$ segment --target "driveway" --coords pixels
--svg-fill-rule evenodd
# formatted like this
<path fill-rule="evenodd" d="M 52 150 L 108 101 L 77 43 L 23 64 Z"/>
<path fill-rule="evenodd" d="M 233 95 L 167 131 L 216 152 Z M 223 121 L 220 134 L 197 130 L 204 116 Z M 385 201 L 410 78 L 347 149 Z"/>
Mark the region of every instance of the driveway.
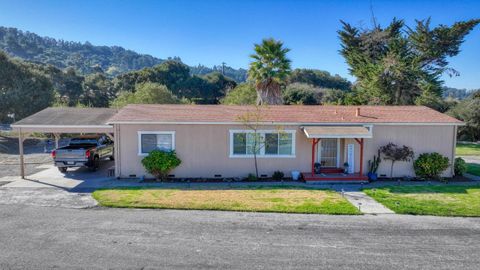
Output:
<path fill-rule="evenodd" d="M 468 218 L 447 218 L 393 215 L 371 216 L 339 216 L 193 211 L 117 209 L 74 209 L 22 206 L 0 206 L 0 268 L 29 268 L 44 269 L 48 268 L 119 269 L 311 269 L 477 269 L 480 264 L 480 219 Z"/>
<path fill-rule="evenodd" d="M 16 204 L 74 208 L 88 208 L 96 206 L 97 203 L 88 192 L 100 187 L 107 186 L 115 184 L 116 179 L 108 176 L 108 170 L 113 166 L 113 162 L 107 161 L 102 161 L 100 168 L 96 172 L 92 172 L 85 168 L 77 168 L 71 169 L 65 174 L 59 172 L 57 168 L 52 165 L 48 164 L 41 165 L 43 170 L 34 174 L 27 176 L 25 180 L 19 177 L 6 177 L 0 178 L 0 204 Z"/>

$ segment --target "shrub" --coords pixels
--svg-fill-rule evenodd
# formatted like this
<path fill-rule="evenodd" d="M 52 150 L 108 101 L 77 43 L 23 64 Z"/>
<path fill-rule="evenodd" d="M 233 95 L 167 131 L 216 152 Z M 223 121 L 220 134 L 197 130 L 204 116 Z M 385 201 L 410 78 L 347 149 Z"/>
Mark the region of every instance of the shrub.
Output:
<path fill-rule="evenodd" d="M 272 176 L 273 179 L 276 180 L 282 180 L 284 177 L 284 173 L 281 171 L 275 171 Z"/>
<path fill-rule="evenodd" d="M 157 179 L 164 180 L 168 177 L 169 172 L 181 164 L 181 160 L 177 157 L 175 151 L 171 151 L 167 152 L 158 150 L 152 150 L 146 157 L 141 160 L 142 164 L 147 171 L 148 172 L 156 177 Z"/>
<path fill-rule="evenodd" d="M 467 170 L 467 164 L 463 158 L 457 157 L 454 162 L 454 171 L 455 175 L 457 175 L 462 176 Z"/>
<path fill-rule="evenodd" d="M 425 178 L 431 178 L 438 179 L 441 173 L 446 170 L 449 166 L 449 158 L 445 157 L 438 153 L 424 153 L 417 158 L 414 163 L 414 168 L 416 175 Z"/>
<path fill-rule="evenodd" d="M 254 181 L 258 180 L 257 176 L 254 174 L 250 173 L 249 175 L 248 173 L 247 180 L 252 181 Z"/>

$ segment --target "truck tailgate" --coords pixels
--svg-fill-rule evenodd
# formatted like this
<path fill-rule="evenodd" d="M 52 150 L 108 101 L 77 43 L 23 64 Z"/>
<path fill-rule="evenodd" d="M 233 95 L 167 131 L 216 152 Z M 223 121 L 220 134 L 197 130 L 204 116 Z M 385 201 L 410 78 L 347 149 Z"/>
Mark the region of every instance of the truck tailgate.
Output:
<path fill-rule="evenodd" d="M 86 149 L 60 149 L 56 150 L 56 155 L 55 160 L 65 160 L 74 159 L 81 160 L 86 158 L 85 155 Z"/>

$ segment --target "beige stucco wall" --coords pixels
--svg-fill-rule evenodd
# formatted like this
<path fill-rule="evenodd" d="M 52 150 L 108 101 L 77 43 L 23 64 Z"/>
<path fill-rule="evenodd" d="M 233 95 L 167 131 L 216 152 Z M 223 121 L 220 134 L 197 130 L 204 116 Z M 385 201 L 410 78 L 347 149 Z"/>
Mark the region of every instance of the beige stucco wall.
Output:
<path fill-rule="evenodd" d="M 412 147 L 416 158 L 423 153 L 437 152 L 449 158 L 452 164 L 454 157 L 455 131 L 455 126 L 403 126 L 381 125 L 375 125 L 373 128 L 373 139 L 365 139 L 364 161 L 364 171 L 368 171 L 367 166 L 368 160 L 372 159 L 377 153 L 378 148 L 391 142 L 401 146 L 404 145 Z M 394 176 L 398 177 L 407 176 L 414 176 L 413 162 L 396 162 L 394 166 Z M 390 176 L 390 161 L 382 161 L 379 167 L 378 175 Z M 454 175 L 452 166 L 444 172 L 443 176 L 448 177 Z"/>
<path fill-rule="evenodd" d="M 222 125 L 120 125 L 120 177 L 127 177 L 134 174 L 138 177 L 146 174 L 140 162 L 143 157 L 138 155 L 138 131 L 175 131 L 175 150 L 182 161 L 181 165 L 172 172 L 177 177 L 208 177 L 212 178 L 217 174 L 227 177 L 243 177 L 255 172 L 253 158 L 230 158 L 230 139 L 229 130 L 234 129 L 246 129 L 242 126 Z M 311 143 L 307 140 L 298 126 L 283 126 L 283 130 L 296 130 L 295 158 L 258 158 L 259 173 L 270 175 L 277 170 L 281 170 L 288 176 L 292 170 L 309 171 L 311 166 Z M 261 129 L 270 130 L 276 130 L 276 126 L 269 126 Z"/>
<path fill-rule="evenodd" d="M 230 139 L 229 130 L 234 129 L 245 129 L 240 125 L 157 125 L 149 124 L 137 125 L 123 124 L 117 126 L 119 150 L 119 154 L 117 158 L 120 177 L 128 177 L 132 175 L 140 177 L 146 174 L 140 162 L 143 157 L 138 155 L 138 131 L 175 131 L 175 145 L 176 151 L 183 163 L 171 173 L 178 177 L 214 177 L 217 173 L 225 177 L 243 177 L 255 172 L 253 158 L 230 158 Z M 364 173 L 368 172 L 367 163 L 376 153 L 379 147 L 390 142 L 400 145 L 404 144 L 413 148 L 416 156 L 425 152 L 437 152 L 452 159 L 455 139 L 453 126 L 409 126 L 375 125 L 373 129 L 373 139 L 365 139 L 364 156 Z M 281 170 L 288 176 L 292 170 L 298 170 L 302 172 L 309 172 L 311 168 L 311 141 L 307 139 L 299 126 L 284 126 L 284 130 L 296 130 L 295 158 L 258 158 L 259 173 L 270 175 L 277 170 Z M 354 139 L 341 139 L 341 166 L 346 160 L 346 146 L 351 143 L 355 145 L 355 171 L 359 172 L 360 148 Z M 414 175 L 412 163 L 399 162 L 395 166 L 394 176 Z M 379 169 L 379 175 L 389 175 L 390 165 L 386 162 L 382 162 Z M 451 168 L 446 171 L 445 176 L 450 176 L 452 172 Z M 269 126 L 262 129 L 275 130 L 275 126 Z"/>

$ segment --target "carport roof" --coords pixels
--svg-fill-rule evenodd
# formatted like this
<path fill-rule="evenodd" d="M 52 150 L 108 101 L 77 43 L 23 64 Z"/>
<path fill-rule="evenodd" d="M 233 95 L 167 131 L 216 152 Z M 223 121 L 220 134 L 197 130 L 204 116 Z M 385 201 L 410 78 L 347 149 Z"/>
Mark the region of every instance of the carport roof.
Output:
<path fill-rule="evenodd" d="M 107 123 L 110 118 L 117 113 L 117 109 L 103 108 L 81 108 L 59 107 L 51 107 L 43 110 L 12 124 L 13 128 L 69 128 L 112 128 Z"/>

